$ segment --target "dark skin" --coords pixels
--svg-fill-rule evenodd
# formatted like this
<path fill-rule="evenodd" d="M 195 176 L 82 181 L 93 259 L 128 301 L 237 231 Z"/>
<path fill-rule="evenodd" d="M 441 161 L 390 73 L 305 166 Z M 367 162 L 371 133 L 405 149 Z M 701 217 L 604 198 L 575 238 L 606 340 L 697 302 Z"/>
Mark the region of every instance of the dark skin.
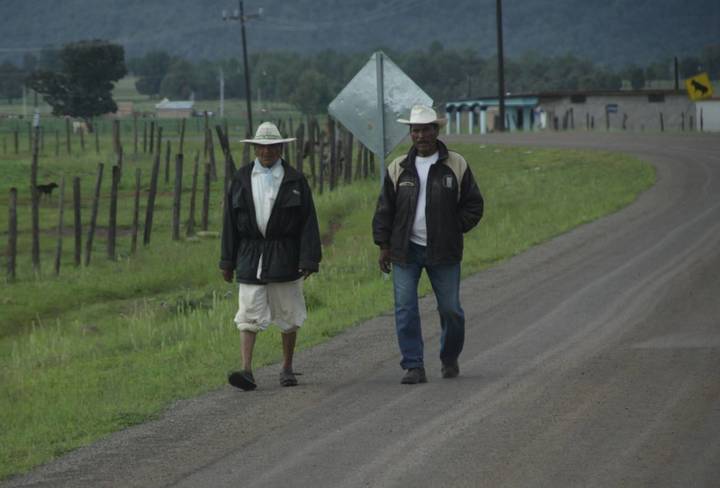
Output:
<path fill-rule="evenodd" d="M 438 124 L 410 124 L 410 135 L 418 155 L 422 157 L 430 156 L 438 151 L 438 144 L 437 140 L 439 133 L 439 128 Z M 390 273 L 391 267 L 390 248 L 381 248 L 378 260 L 380 270 L 384 273 Z"/>
<path fill-rule="evenodd" d="M 283 151 L 283 144 L 275 144 L 269 145 L 253 144 L 255 155 L 262 166 L 268 168 L 272 167 L 277 160 L 280 159 Z M 221 271 L 224 281 L 231 283 L 233 280 L 234 270 L 230 269 L 223 269 Z M 307 279 L 314 271 L 300 269 L 303 279 Z"/>

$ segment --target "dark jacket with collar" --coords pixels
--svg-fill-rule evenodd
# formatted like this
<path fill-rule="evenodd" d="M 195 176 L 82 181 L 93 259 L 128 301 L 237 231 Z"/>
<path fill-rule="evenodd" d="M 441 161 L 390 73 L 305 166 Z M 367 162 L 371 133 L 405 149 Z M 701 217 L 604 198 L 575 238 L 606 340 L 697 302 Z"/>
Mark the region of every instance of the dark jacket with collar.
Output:
<path fill-rule="evenodd" d="M 477 184 L 467 163 L 460 154 L 448 150 L 445 144 L 438 140 L 439 159 L 430 167 L 427 181 L 425 210 L 427 230 L 426 262 L 430 265 L 459 263 L 463 253 L 463 234 L 473 228 L 483 216 L 484 202 Z M 391 262 L 405 264 L 411 231 L 415 216 L 420 183 L 415 164 L 417 152 L 414 146 L 407 155 L 396 158 L 388 166 L 373 220 L 373 241 L 382 248 L 391 250 Z"/>
<path fill-rule="evenodd" d="M 253 284 L 294 281 L 301 276 L 300 270 L 318 271 L 321 258 L 321 247 L 318 223 L 310 188 L 304 176 L 283 161 L 284 175 L 263 236 L 257 225 L 252 192 L 251 177 L 254 163 L 243 166 L 236 172 L 225 199 L 220 268 L 234 270 L 238 282 Z M 262 258 L 261 280 L 257 279 L 257 270 L 261 254 Z"/>

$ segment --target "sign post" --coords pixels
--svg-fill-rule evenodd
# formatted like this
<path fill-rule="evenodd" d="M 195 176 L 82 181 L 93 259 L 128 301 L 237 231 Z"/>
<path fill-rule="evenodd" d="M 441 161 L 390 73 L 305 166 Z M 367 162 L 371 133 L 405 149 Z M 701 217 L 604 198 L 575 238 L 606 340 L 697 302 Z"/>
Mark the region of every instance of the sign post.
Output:
<path fill-rule="evenodd" d="M 378 130 L 379 152 L 378 156 L 380 161 L 380 182 L 382 187 L 385 171 L 385 129 L 384 125 L 385 108 L 384 87 L 383 64 L 383 59 L 384 55 L 381 51 L 376 54 L 376 68 L 377 90 L 377 104 L 378 108 L 377 113 L 377 124 Z"/>

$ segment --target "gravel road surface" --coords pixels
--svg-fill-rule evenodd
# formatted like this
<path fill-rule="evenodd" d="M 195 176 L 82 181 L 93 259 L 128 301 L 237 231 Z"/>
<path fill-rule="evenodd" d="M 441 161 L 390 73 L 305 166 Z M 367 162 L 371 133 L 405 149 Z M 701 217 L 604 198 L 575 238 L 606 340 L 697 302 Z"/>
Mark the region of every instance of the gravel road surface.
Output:
<path fill-rule="evenodd" d="M 295 367 L 304 373 L 298 388 L 281 388 L 276 381 L 277 366 L 261 369 L 255 374 L 262 387 L 248 394 L 227 387 L 195 399 L 179 402 L 159 419 L 124 431 L 3 484 L 7 487 L 524 487 L 720 487 L 720 136 L 694 135 L 553 133 L 500 135 L 477 138 L 450 136 L 447 141 L 606 149 L 633 154 L 656 165 L 658 183 L 623 211 L 583 226 L 464 281 L 462 294 L 468 328 L 459 379 L 441 380 L 437 356 L 438 328 L 433 297 L 422 301 L 429 383 L 415 386 L 402 385 L 391 314 L 365 322 L 325 344 L 298 354 Z"/>

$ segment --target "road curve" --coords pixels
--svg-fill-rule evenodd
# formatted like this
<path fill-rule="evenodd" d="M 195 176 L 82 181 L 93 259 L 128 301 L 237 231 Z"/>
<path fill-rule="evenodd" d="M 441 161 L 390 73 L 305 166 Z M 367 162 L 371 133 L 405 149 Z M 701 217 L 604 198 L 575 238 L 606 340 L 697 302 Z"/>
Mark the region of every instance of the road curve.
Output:
<path fill-rule="evenodd" d="M 463 282 L 463 302 L 468 322 L 467 343 L 461 360 L 462 376 L 455 380 L 440 380 L 437 360 L 438 335 L 432 298 L 422 300 L 429 384 L 401 386 L 392 316 L 387 315 L 365 322 L 323 345 L 298 354 L 296 367 L 305 373 L 300 387 L 285 390 L 276 385 L 276 366 L 257 371 L 261 389 L 245 394 L 227 387 L 193 400 L 179 402 L 158 420 L 120 432 L 2 485 L 9 487 L 334 487 L 711 487 L 720 486 L 720 164 L 720 136 L 561 133 L 487 136 L 482 143 L 606 149 L 634 154 L 656 165 L 659 182 L 625 210 L 578 228 Z M 450 144 L 468 137 L 452 136 Z"/>

